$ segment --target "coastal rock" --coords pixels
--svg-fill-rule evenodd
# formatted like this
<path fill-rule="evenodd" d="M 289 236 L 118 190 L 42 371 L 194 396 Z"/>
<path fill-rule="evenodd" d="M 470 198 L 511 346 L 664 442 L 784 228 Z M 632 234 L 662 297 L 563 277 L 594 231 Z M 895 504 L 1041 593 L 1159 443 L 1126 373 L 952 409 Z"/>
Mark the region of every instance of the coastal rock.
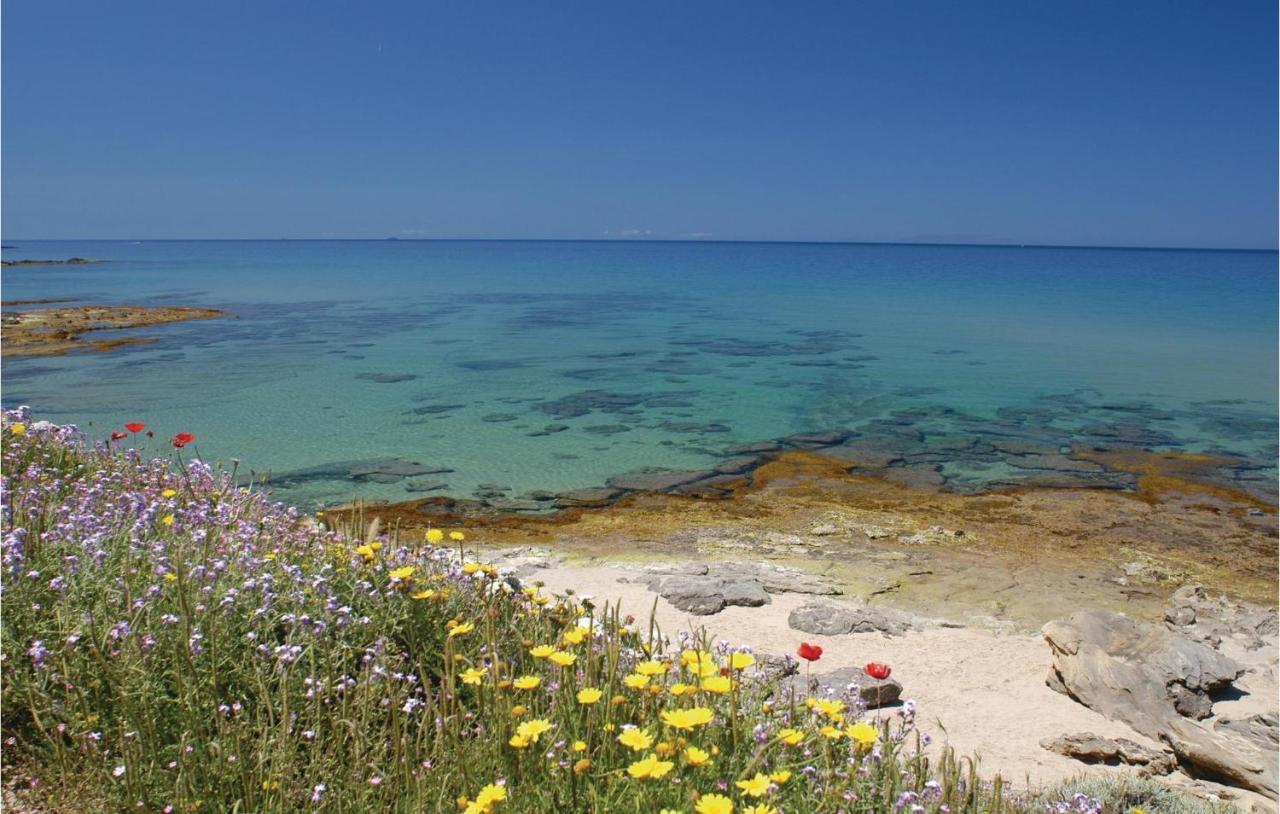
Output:
<path fill-rule="evenodd" d="M 1275 611 L 1255 605 L 1230 600 L 1225 597 L 1210 597 L 1201 586 L 1192 584 L 1181 587 L 1171 596 L 1164 618 L 1170 628 L 1216 648 L 1224 641 L 1230 641 L 1247 651 L 1258 651 L 1269 645 L 1274 648 L 1280 628 Z"/>
<path fill-rule="evenodd" d="M 1141 624 L 1116 611 L 1080 611 L 1063 621 L 1050 622 L 1041 630 L 1052 651 L 1053 662 L 1048 684 L 1107 717 L 1127 723 L 1139 733 L 1168 744 L 1191 775 L 1252 790 L 1277 799 L 1277 754 L 1274 740 L 1260 736 L 1257 727 L 1211 727 L 1196 720 L 1211 713 L 1213 694 L 1227 689 L 1244 671 L 1236 662 L 1203 643 L 1161 626 Z"/>
<path fill-rule="evenodd" d="M 791 593 L 818 595 L 836 595 L 842 593 L 842 589 L 827 578 L 795 568 L 769 563 L 739 563 L 719 568 L 717 573 L 734 574 L 759 581 L 770 594 Z"/>
<path fill-rule="evenodd" d="M 747 472 L 755 466 L 758 461 L 757 457 L 741 456 L 727 460 L 715 467 L 715 471 L 720 474 L 729 475 L 736 475 Z"/>
<path fill-rule="evenodd" d="M 676 486 L 670 490 L 672 493 L 703 498 L 721 498 L 727 496 L 736 487 L 744 483 L 742 475 L 720 474 Z"/>
<path fill-rule="evenodd" d="M 788 623 L 791 628 L 805 632 L 820 635 L 843 635 L 853 633 L 879 632 L 889 636 L 902 635 L 913 627 L 910 617 L 897 611 L 863 606 L 839 605 L 824 603 L 811 603 L 795 609 L 789 614 Z"/>
<path fill-rule="evenodd" d="M 823 577 L 807 573 L 799 569 L 768 563 L 743 562 L 739 563 L 722 563 L 685 562 L 646 565 L 639 569 L 641 574 L 634 580 L 661 594 L 665 578 L 675 576 L 687 577 L 705 582 L 707 593 L 723 593 L 719 585 L 726 584 L 758 585 L 769 594 L 793 593 L 830 595 L 840 593 L 840 588 Z M 620 581 L 631 581 L 625 577 Z"/>
<path fill-rule="evenodd" d="M 848 462 L 856 468 L 878 470 L 903 460 L 902 444 L 892 438 L 860 437 L 846 441 L 843 445 L 824 448 L 821 454 Z"/>
<path fill-rule="evenodd" d="M 560 492 L 555 496 L 557 505 L 563 508 L 596 508 L 608 506 L 623 494 L 623 490 L 612 488 L 587 488 Z"/>
<path fill-rule="evenodd" d="M 442 490 L 449 487 L 448 482 L 427 480 L 412 480 L 404 482 L 405 491 L 416 493 L 422 493 Z"/>
<path fill-rule="evenodd" d="M 891 678 L 877 679 L 867 675 L 861 667 L 846 667 L 825 673 L 812 675 L 806 680 L 805 676 L 797 674 L 780 685 L 780 691 L 784 696 L 793 693 L 798 697 L 824 697 L 829 690 L 837 694 L 853 691 L 867 709 L 874 709 L 898 703 L 903 691 L 903 684 Z"/>
<path fill-rule="evenodd" d="M 512 576 L 523 582 L 537 573 L 537 571 L 549 568 L 563 559 L 562 555 L 548 550 L 526 546 L 498 551 L 489 561 L 503 576 Z"/>
<path fill-rule="evenodd" d="M 678 471 L 651 469 L 644 469 L 611 477 L 605 482 L 609 487 L 630 491 L 646 491 L 653 492 L 666 491 L 680 485 L 707 478 L 717 474 L 710 470 L 690 471 Z"/>
<path fill-rule="evenodd" d="M 845 430 L 831 430 L 831 431 L 799 433 L 788 436 L 782 439 L 783 444 L 804 449 L 816 449 L 824 447 L 836 446 L 855 436 L 853 432 Z"/>
<path fill-rule="evenodd" d="M 695 615 L 708 615 L 716 613 L 730 605 L 758 607 L 771 601 L 763 586 L 755 579 L 726 579 L 702 575 L 675 575 L 662 578 L 650 587 L 679 609 Z"/>
<path fill-rule="evenodd" d="M 1153 750 L 1126 738 L 1104 738 L 1087 732 L 1043 739 L 1040 743 L 1044 749 L 1090 764 L 1127 765 L 1142 767 L 1142 776 L 1169 774 L 1177 768 L 1176 760 L 1172 752 Z"/>
<path fill-rule="evenodd" d="M 1226 688 L 1244 672 L 1236 662 L 1201 643 L 1154 625 L 1140 624 L 1123 614 L 1109 611 L 1094 610 L 1077 612 L 1066 620 L 1047 623 L 1041 631 L 1053 651 L 1053 673 L 1073 698 L 1106 715 L 1130 723 L 1139 731 L 1156 738 L 1161 723 L 1181 707 L 1193 705 L 1188 696 L 1199 696 L 1211 703 L 1210 694 Z"/>

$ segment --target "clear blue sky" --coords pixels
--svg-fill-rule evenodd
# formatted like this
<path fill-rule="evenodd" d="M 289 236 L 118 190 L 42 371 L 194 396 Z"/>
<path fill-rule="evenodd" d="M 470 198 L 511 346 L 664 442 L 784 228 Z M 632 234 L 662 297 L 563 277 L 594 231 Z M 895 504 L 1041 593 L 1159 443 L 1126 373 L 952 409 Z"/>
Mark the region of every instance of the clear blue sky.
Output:
<path fill-rule="evenodd" d="M 675 238 L 1053 243 L 1057 244 L 1275 247 L 1277 222 L 1277 6 L 1275 0 L 1123 2 L 616 2 L 180 2 L 35 0 L 5 4 L 3 26 L 3 225 L 5 238 L 358 237 Z"/>

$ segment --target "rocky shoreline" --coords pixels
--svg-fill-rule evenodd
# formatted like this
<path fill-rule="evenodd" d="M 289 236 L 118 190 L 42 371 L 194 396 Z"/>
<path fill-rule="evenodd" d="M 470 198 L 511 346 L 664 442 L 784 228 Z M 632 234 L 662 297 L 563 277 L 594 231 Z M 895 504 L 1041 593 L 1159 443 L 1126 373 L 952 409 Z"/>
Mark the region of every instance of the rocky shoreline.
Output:
<path fill-rule="evenodd" d="M 63 355 L 74 352 L 105 352 L 128 346 L 152 343 L 159 340 L 150 337 L 102 338 L 81 338 L 86 334 L 103 331 L 136 328 L 175 322 L 208 319 L 227 316 L 225 312 L 214 309 L 185 307 L 121 305 L 117 306 L 84 305 L 48 308 L 0 314 L 4 337 L 3 357 Z M 16 300 L 14 304 L 27 304 Z"/>
<path fill-rule="evenodd" d="M 812 451 L 789 450 L 746 461 L 741 473 L 724 476 L 714 495 L 683 489 L 671 473 L 626 481 L 628 487 L 666 485 L 667 491 L 607 487 L 561 495 L 529 495 L 523 502 L 555 509 L 541 513 L 503 510 L 505 493 L 495 489 L 490 498 L 423 497 L 396 504 L 363 504 L 358 510 L 408 529 L 447 525 L 484 527 L 486 538 L 502 544 L 546 544 L 589 556 L 644 553 L 653 558 L 757 556 L 804 563 L 808 568 L 919 603 L 968 602 L 979 612 L 1044 622 L 1079 599 L 1094 607 L 1149 605 L 1189 579 L 1252 601 L 1274 604 L 1277 529 L 1275 505 L 1221 484 L 1213 457 L 1166 453 L 1113 453 L 1106 466 L 1122 465 L 1115 475 L 1132 479 L 1129 489 L 1023 487 L 972 495 L 904 484 L 883 473 Z M 417 477 L 426 470 L 405 463 L 360 469 L 363 477 Z M 339 517 L 352 509 L 327 509 Z"/>

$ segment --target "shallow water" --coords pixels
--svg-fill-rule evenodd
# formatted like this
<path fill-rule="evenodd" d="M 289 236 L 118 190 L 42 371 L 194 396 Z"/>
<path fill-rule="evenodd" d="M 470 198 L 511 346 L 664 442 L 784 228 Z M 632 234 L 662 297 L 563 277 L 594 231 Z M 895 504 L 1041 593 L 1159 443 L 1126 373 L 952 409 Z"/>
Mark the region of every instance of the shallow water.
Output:
<path fill-rule="evenodd" d="M 1054 474 L 1053 450 L 1066 444 L 1227 451 L 1244 456 L 1238 475 L 1250 489 L 1274 492 L 1277 407 L 1276 253 L 1242 252 L 817 244 L 335 241 L 213 242 L 20 242 L 5 259 L 93 257 L 109 264 L 5 269 L 4 299 L 75 297 L 84 302 L 201 305 L 228 310 L 234 318 L 139 329 L 160 342 L 107 354 L 5 360 L 2 401 L 31 404 L 43 418 L 74 422 L 101 437 L 130 419 L 144 421 L 163 439 L 178 431 L 195 432 L 200 455 L 271 474 L 280 498 L 313 506 L 364 497 L 399 500 L 423 494 L 511 496 L 600 485 L 617 474 L 643 468 L 704 469 L 722 462 L 735 448 L 800 432 L 854 429 L 857 442 L 902 452 L 924 480 L 966 490 Z"/>

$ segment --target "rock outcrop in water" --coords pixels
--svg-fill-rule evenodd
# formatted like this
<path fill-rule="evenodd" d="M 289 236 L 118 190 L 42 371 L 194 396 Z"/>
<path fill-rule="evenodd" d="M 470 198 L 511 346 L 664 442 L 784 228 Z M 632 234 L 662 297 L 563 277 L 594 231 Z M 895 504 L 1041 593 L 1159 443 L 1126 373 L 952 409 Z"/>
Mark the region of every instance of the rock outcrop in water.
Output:
<path fill-rule="evenodd" d="M 8 357 L 19 356 L 52 356 L 78 352 L 103 352 L 130 345 L 150 344 L 159 340 L 154 338 L 134 337 L 107 339 L 81 339 L 84 334 L 227 316 L 225 312 L 214 309 L 164 306 L 108 306 L 88 305 L 49 308 L 24 312 L 4 313 L 2 317 L 4 334 L 3 355 Z"/>

